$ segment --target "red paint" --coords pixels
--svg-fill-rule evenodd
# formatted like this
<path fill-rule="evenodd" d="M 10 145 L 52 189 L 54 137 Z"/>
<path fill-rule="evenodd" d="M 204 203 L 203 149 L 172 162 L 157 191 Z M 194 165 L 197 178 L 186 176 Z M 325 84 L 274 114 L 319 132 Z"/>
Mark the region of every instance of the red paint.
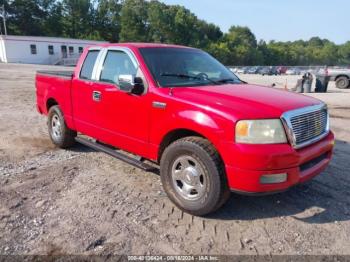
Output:
<path fill-rule="evenodd" d="M 184 129 L 191 130 L 207 138 L 216 148 L 220 154 L 225 164 L 228 183 L 231 189 L 249 192 L 265 192 L 283 190 L 299 182 L 303 182 L 320 173 L 328 164 L 331 157 L 334 140 L 332 132 L 322 140 L 305 148 L 297 150 L 288 144 L 258 145 L 235 144 L 234 139 L 234 128 L 237 121 L 241 119 L 259 119 L 280 118 L 282 114 L 287 111 L 320 103 L 317 99 L 271 88 L 245 84 L 239 85 L 229 85 L 175 88 L 171 90 L 167 88 L 159 88 L 156 84 L 140 54 L 138 49 L 146 46 L 161 47 L 165 45 L 137 43 L 139 44 L 103 44 L 102 47 L 117 46 L 128 47 L 134 54 L 149 85 L 147 93 L 140 96 L 124 93 L 117 89 L 115 85 L 89 81 L 79 79 L 79 71 L 88 49 L 85 49 L 74 72 L 73 79 L 63 78 L 37 74 L 36 78 L 37 94 L 37 108 L 40 113 L 47 114 L 46 102 L 51 98 L 55 99 L 62 109 L 68 126 L 73 129 L 107 143 L 152 160 L 158 161 L 159 146 L 167 134 L 178 129 Z M 279 173 L 288 172 L 288 182 L 272 185 L 260 185 L 259 180 L 261 175 Z M 326 152 L 328 157 L 312 168 L 303 173 L 299 171 L 298 166 Z M 95 103 L 91 98 L 92 90 L 100 91 L 103 99 L 100 103 Z M 165 109 L 152 107 L 152 101 L 167 103 Z"/>

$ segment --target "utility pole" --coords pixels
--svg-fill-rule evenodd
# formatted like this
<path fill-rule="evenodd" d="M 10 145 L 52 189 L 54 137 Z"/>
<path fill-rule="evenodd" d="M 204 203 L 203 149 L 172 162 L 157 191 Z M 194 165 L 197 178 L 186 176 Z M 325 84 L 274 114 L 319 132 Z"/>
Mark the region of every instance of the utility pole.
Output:
<path fill-rule="evenodd" d="M 7 35 L 6 19 L 6 15 L 5 8 L 4 4 L 2 5 L 0 10 L 1 10 L 3 20 L 4 30 L 5 35 Z"/>

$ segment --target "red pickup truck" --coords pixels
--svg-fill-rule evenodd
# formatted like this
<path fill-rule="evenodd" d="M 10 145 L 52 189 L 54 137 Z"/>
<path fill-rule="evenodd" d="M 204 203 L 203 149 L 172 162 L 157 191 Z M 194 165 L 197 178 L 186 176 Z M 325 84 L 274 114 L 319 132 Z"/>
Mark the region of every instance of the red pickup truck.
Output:
<path fill-rule="evenodd" d="M 228 69 L 204 51 L 183 46 L 139 43 L 107 44 L 86 48 L 73 72 L 38 71 L 36 77 L 37 110 L 48 117 L 48 130 L 53 143 L 62 148 L 71 147 L 76 141 L 114 156 L 138 167 L 149 170 L 159 165 L 162 184 L 169 198 L 181 209 L 195 215 L 205 215 L 219 208 L 227 199 L 232 191 L 247 194 L 259 194 L 279 192 L 313 177 L 325 169 L 331 158 L 335 135 L 329 130 L 329 117 L 326 105 L 317 99 L 272 88 L 248 84 L 242 81 Z"/>

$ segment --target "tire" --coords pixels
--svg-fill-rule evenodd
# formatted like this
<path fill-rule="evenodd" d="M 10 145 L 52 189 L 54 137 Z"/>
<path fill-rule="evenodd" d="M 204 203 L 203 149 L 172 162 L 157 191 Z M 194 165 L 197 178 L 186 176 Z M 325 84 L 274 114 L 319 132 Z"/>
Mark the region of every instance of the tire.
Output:
<path fill-rule="evenodd" d="M 202 216 L 213 212 L 222 206 L 230 196 L 230 192 L 227 185 L 226 176 L 223 163 L 217 151 L 209 141 L 200 137 L 186 137 L 172 143 L 165 149 L 160 162 L 160 168 L 161 180 L 165 191 L 172 202 L 182 210 L 193 215 Z"/>
<path fill-rule="evenodd" d="M 54 105 L 56 106 L 52 106 L 49 110 L 48 117 L 48 129 L 51 140 L 55 145 L 61 148 L 67 148 L 72 147 L 75 143 L 75 138 L 77 134 L 76 132 L 68 128 L 65 122 L 63 114 L 58 105 Z"/>
<path fill-rule="evenodd" d="M 348 78 L 344 76 L 340 76 L 342 77 L 338 77 L 336 81 L 336 87 L 340 89 L 344 89 L 349 88 L 349 78 Z"/>

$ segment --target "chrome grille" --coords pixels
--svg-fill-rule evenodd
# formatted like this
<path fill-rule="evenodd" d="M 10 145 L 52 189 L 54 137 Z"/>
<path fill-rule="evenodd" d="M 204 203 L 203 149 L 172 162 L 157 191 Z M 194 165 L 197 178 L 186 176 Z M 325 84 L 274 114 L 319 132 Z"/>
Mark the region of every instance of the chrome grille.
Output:
<path fill-rule="evenodd" d="M 283 114 L 282 118 L 288 130 L 288 135 L 290 140 L 294 147 L 299 148 L 308 145 L 321 139 L 328 134 L 329 128 L 329 120 L 328 113 L 326 105 L 322 104 L 320 105 L 312 106 L 299 109 L 287 112 Z"/>

